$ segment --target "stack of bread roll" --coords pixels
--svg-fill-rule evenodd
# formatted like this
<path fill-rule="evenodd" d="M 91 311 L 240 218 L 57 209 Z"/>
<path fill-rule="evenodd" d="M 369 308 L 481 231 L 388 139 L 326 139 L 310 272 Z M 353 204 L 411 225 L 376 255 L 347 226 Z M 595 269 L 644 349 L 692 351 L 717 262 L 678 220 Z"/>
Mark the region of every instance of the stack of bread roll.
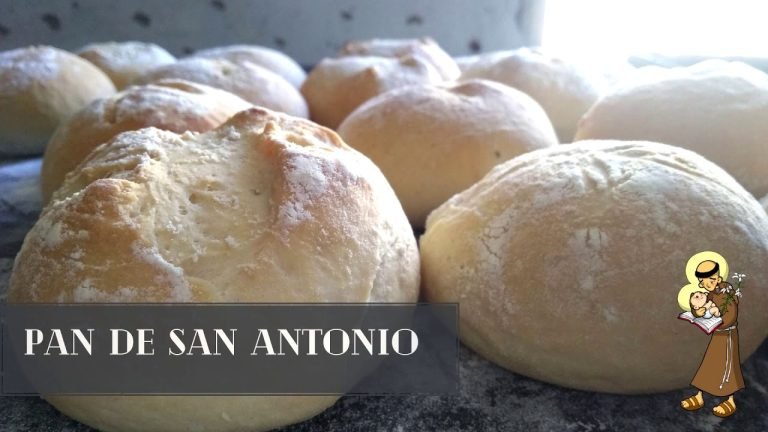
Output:
<path fill-rule="evenodd" d="M 299 118 L 259 108 L 246 109 L 217 128 L 203 133 L 177 133 L 152 127 L 123 133 L 93 150 L 77 168 L 69 173 L 28 235 L 14 265 L 8 296 L 10 302 L 213 302 L 316 303 L 415 302 L 419 296 L 419 257 L 410 226 L 391 188 L 377 168 L 366 158 L 343 143 L 334 132 Z M 57 396 L 46 398 L 62 412 L 102 430 L 150 431 L 227 430 L 267 430 L 309 418 L 336 402 L 337 396 L 98 397 Z"/>
<path fill-rule="evenodd" d="M 460 72 L 453 59 L 440 48 L 431 38 L 418 39 L 388 40 L 380 39 L 352 42 L 348 44 L 333 58 L 325 58 L 313 69 L 302 86 L 301 90 L 309 105 L 310 115 L 313 120 L 328 127 L 335 128 L 356 108 L 367 100 L 393 89 L 414 84 L 436 84 L 458 78 Z"/>
<path fill-rule="evenodd" d="M 336 56 L 323 59 L 308 74 L 289 56 L 268 48 L 244 45 L 210 48 L 178 61 L 155 44 L 98 43 L 81 49 L 78 56 L 45 46 L 0 53 L 0 124 L 0 151 L 16 154 L 45 151 L 41 180 L 46 207 L 25 241 L 14 267 L 8 299 L 19 302 L 410 302 L 422 299 L 460 304 L 461 341 L 490 360 L 517 373 L 575 388 L 618 393 L 642 393 L 681 388 L 692 378 L 704 347 L 689 327 L 677 324 L 677 289 L 686 283 L 685 263 L 700 250 L 716 250 L 751 278 L 746 311 L 768 307 L 768 268 L 768 215 L 756 198 L 768 194 L 768 76 L 744 65 L 715 62 L 686 69 L 633 71 L 612 86 L 575 63 L 534 48 L 499 52 L 454 60 L 431 39 L 377 39 L 349 42 Z M 305 419 L 333 404 L 337 397 L 58 397 L 48 398 L 61 411 L 103 430 L 266 430 Z M 740 323 L 741 353 L 745 359 L 768 334 L 768 315 L 750 314 Z M 419 254 L 412 229 L 424 230 Z"/>
<path fill-rule="evenodd" d="M 45 208 L 27 237 L 16 260 L 8 292 L 9 302 L 221 302 L 316 303 L 415 302 L 419 296 L 420 268 L 416 240 L 401 205 L 383 174 L 368 158 L 346 145 L 333 131 L 301 118 L 307 116 L 306 104 L 298 90 L 305 72 L 285 54 L 260 47 L 238 45 L 207 50 L 180 61 L 167 58 L 155 44 L 107 43 L 83 47 L 79 57 L 47 46 L 22 49 L 0 54 L 0 94 L 12 96 L 11 104 L 0 106 L 0 120 L 17 129 L 3 128 L 3 148 L 38 153 L 47 143 L 41 177 Z M 48 397 L 49 401 L 65 414 L 102 430 L 269 430 L 311 417 L 334 403 L 338 396 L 186 397 Z"/>
<path fill-rule="evenodd" d="M 123 108 L 120 115 L 133 116 L 133 125 L 115 126 L 113 135 L 120 131 L 150 126 L 155 126 L 181 132 L 187 130 L 202 131 L 201 126 L 207 122 L 209 129 L 216 126 L 244 107 L 241 100 L 230 107 L 224 107 L 236 97 L 255 105 L 301 117 L 308 117 L 307 104 L 298 90 L 306 75 L 299 64 L 283 53 L 259 46 L 241 45 L 212 48 L 180 60 L 158 45 L 144 42 L 127 41 L 95 43 L 84 46 L 74 54 L 49 46 L 36 46 L 0 52 L 0 155 L 34 155 L 42 153 L 57 127 L 72 127 L 73 117 L 84 117 L 83 108 L 91 111 L 105 108 L 86 107 L 91 103 L 125 90 L 133 95 L 146 91 L 146 87 L 162 81 L 175 80 L 193 84 L 185 90 L 177 87 L 179 97 L 176 101 L 166 90 L 157 113 L 151 113 L 152 101 L 145 101 L 135 106 L 141 113 L 130 113 Z M 193 93 L 216 93 L 209 98 L 210 108 L 200 97 L 195 103 L 201 111 L 194 113 L 187 99 Z M 88 138 L 90 149 L 107 138 L 103 133 Z M 117 95 L 115 100 L 137 100 L 142 97 Z M 122 119 L 107 118 L 100 121 L 124 123 Z M 212 115 L 218 124 L 205 120 L 206 115 Z M 79 157 L 88 154 L 82 150 L 77 153 Z M 224 91 L 209 92 L 210 88 Z M 194 90 L 195 84 L 204 85 Z"/>
<path fill-rule="evenodd" d="M 732 270 L 749 274 L 738 327 L 742 360 L 751 354 L 768 335 L 768 315 L 756 312 L 768 307 L 768 222 L 768 215 L 756 199 L 768 194 L 768 75 L 744 64 L 713 61 L 685 68 L 646 68 L 630 73 L 599 95 L 591 94 L 594 103 L 579 105 L 584 117 L 569 126 L 576 130 L 574 143 L 529 152 L 495 167 L 480 181 L 449 199 L 428 215 L 425 235 L 420 239 L 424 297 L 431 301 L 460 302 L 461 340 L 488 359 L 515 372 L 572 388 L 621 393 L 649 393 L 686 387 L 696 372 L 707 344 L 697 328 L 679 324 L 678 290 L 696 276 L 686 274 L 687 260 L 700 251 L 715 251 L 726 257 Z M 518 86 L 546 106 L 574 107 L 554 83 L 572 82 L 572 75 L 555 79 L 547 73 L 530 75 L 529 70 L 564 71 L 566 67 L 537 57 L 527 65 L 528 52 L 498 53 L 464 61 L 464 76 L 482 76 Z M 560 117 L 548 110 L 554 123 Z"/>

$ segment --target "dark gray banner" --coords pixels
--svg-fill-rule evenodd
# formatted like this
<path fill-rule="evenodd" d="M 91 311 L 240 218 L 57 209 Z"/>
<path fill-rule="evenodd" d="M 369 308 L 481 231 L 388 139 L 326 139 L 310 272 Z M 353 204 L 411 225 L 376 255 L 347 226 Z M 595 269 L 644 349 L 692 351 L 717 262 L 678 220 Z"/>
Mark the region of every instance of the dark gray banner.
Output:
<path fill-rule="evenodd" d="M 458 306 L 454 304 L 393 305 L 389 304 L 274 304 L 173 304 L 109 305 L 97 304 L 15 305 L 1 304 L 0 309 L 2 328 L 2 395 L 51 394 L 334 394 L 347 393 L 370 394 L 410 393 L 443 394 L 458 391 Z"/>

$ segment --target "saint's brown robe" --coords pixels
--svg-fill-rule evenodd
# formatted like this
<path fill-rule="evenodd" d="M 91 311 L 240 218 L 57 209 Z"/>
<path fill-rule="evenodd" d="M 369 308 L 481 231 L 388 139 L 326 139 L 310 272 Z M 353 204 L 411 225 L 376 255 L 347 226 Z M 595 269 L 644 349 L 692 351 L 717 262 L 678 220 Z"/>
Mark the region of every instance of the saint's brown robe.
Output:
<path fill-rule="evenodd" d="M 740 365 L 739 340 L 737 327 L 738 309 L 738 297 L 734 296 L 734 300 L 725 307 L 726 295 L 725 289 L 731 286 L 727 282 L 723 282 L 713 291 L 708 293 L 708 299 L 714 302 L 721 311 L 723 322 L 713 334 L 698 370 L 692 381 L 692 385 L 700 390 L 715 396 L 728 396 L 745 387 Z"/>

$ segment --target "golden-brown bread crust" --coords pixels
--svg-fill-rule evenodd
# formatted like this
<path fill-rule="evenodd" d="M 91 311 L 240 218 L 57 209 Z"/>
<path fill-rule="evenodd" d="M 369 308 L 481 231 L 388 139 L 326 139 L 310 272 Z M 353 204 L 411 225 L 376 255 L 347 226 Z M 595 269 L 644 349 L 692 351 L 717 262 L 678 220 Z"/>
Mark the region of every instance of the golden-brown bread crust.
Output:
<path fill-rule="evenodd" d="M 75 113 L 96 98 L 108 96 L 116 91 L 111 81 L 104 73 L 91 63 L 65 51 L 46 46 L 33 46 L 0 52 L 0 154 L 20 155 L 41 153 L 52 133 L 59 123 Z"/>
<path fill-rule="evenodd" d="M 337 58 L 325 58 L 311 71 L 301 88 L 301 92 L 308 104 L 312 120 L 327 127 L 334 129 L 356 108 L 367 100 L 392 89 L 415 84 L 436 84 L 444 81 L 438 71 L 429 63 L 417 57 L 408 57 L 394 58 L 370 56 L 349 56 Z"/>
<path fill-rule="evenodd" d="M 112 80 L 118 90 L 122 90 L 128 86 L 137 78 L 152 69 L 175 62 L 176 58 L 165 49 L 155 44 L 135 41 L 125 41 L 123 42 L 106 42 L 89 44 L 79 49 L 76 54 L 97 66 Z"/>
<path fill-rule="evenodd" d="M 306 73 L 302 67 L 293 59 L 287 55 L 279 51 L 262 46 L 238 44 L 226 46 L 210 48 L 195 52 L 193 57 L 214 58 L 223 58 L 238 63 L 251 62 L 270 70 L 284 78 L 298 89 L 302 84 L 306 78 Z"/>
<path fill-rule="evenodd" d="M 265 68 L 250 62 L 242 62 L 238 63 L 222 58 L 207 58 L 189 57 L 168 65 L 153 69 L 137 79 L 133 84 L 146 84 L 165 79 L 180 79 L 199 83 L 222 89 L 230 92 L 257 106 L 261 106 L 273 110 L 304 118 L 308 117 L 308 110 L 306 102 L 296 88 L 279 75 Z"/>
<path fill-rule="evenodd" d="M 460 69 L 452 57 L 448 54 L 431 38 L 425 37 L 416 39 L 375 39 L 352 41 L 345 44 L 339 52 L 337 56 L 374 56 L 400 58 L 409 57 L 419 57 L 432 65 L 440 74 L 444 80 L 449 81 L 458 79 L 461 73 Z"/>
<path fill-rule="evenodd" d="M 525 152 L 558 144 L 553 127 L 542 108 L 531 98 L 523 93 L 502 84 L 483 80 L 471 80 L 462 83 L 439 85 L 415 85 L 392 90 L 367 101 L 350 114 L 339 127 L 338 132 L 346 142 L 369 157 L 383 172 L 396 192 L 413 226 L 423 227 L 428 213 L 455 194 L 462 191 L 482 178 L 493 166 Z"/>
<path fill-rule="evenodd" d="M 122 226 L 120 218 L 128 214 L 133 221 L 131 241 L 141 238 L 152 242 L 159 257 L 197 278 L 209 254 L 212 260 L 210 277 L 231 279 L 211 286 L 239 286 L 233 281 L 252 271 L 257 264 L 269 268 L 277 264 L 276 257 L 301 261 L 302 252 L 291 246 L 310 241 L 330 248 L 322 259 L 326 264 L 334 257 L 342 263 L 352 253 L 360 263 L 379 263 L 377 255 L 392 248 L 412 254 L 413 238 L 400 205 L 380 171 L 367 158 L 349 147 L 333 132 L 304 120 L 256 108 L 242 112 L 220 127 L 204 134 L 186 133 L 181 135 L 153 128 L 121 133 L 109 142 L 96 148 L 77 169 L 69 173 L 27 238 L 18 260 L 26 268 L 40 268 L 47 261 L 48 245 L 62 246 L 69 238 L 78 243 L 80 232 L 90 232 L 90 225 L 64 224 L 64 216 L 94 208 L 106 219 L 105 226 Z M 261 284 L 248 280 L 248 289 L 231 293 L 212 291 L 209 295 L 233 301 L 368 301 L 372 295 L 375 265 L 345 272 L 351 280 L 367 282 L 342 290 L 328 286 L 329 292 L 281 289 L 283 283 L 270 283 L 269 271 L 264 271 Z M 18 284 L 21 272 L 12 278 L 9 299 L 30 301 L 53 300 L 53 295 L 37 294 L 39 289 L 49 289 L 71 301 L 88 301 L 78 296 L 77 286 L 85 279 L 104 279 L 90 274 L 101 270 L 103 266 L 85 267 L 83 275 L 74 270 L 71 280 L 53 271 Z M 228 250 L 242 250 L 246 242 L 237 238 L 238 233 L 251 233 L 247 240 L 269 257 L 228 273 L 220 271 L 222 255 Z M 319 277 L 309 269 L 336 274 L 336 270 L 316 262 L 318 269 L 307 265 L 305 287 L 316 285 Z M 314 262 L 316 249 L 306 251 L 305 261 Z M 109 254 L 99 253 L 93 259 L 110 260 Z M 130 182 L 130 186 L 114 186 L 117 180 Z M 297 271 L 290 280 L 298 284 L 301 278 Z M 178 300 L 197 299 L 188 292 Z M 184 225 L 185 236 L 174 235 Z M 200 243 L 215 242 L 202 250 Z M 75 221 L 94 221 L 89 216 Z M 36 252 L 27 257 L 27 247 Z M 198 229 L 187 229 L 184 221 Z M 83 248 L 84 257 L 90 256 L 87 248 Z M 412 259 L 403 264 L 392 263 L 409 267 Z M 32 265 L 28 260 L 43 260 Z M 409 285 L 397 282 L 391 286 Z"/>
<path fill-rule="evenodd" d="M 462 73 L 462 79 L 482 78 L 497 81 L 527 93 L 542 106 L 550 118 L 561 142 L 572 142 L 580 118 L 597 99 L 605 84 L 605 77 L 586 68 L 572 61 L 551 55 L 541 49 L 521 48 L 516 50 L 489 53 L 481 56 L 474 62 L 468 65 Z"/>
<path fill-rule="evenodd" d="M 724 168 L 758 199 L 768 193 L 768 75 L 744 63 L 710 60 L 689 67 L 671 68 L 648 67 L 639 69 L 598 100 L 581 120 L 575 140 L 594 139 L 651 140 L 679 146 L 696 152 Z"/>
<path fill-rule="evenodd" d="M 79 165 L 93 149 L 122 132 L 150 127 L 181 133 L 188 131 L 203 132 L 217 127 L 235 114 L 253 105 L 228 92 L 203 85 L 181 80 L 162 80 L 154 84 L 130 87 L 123 91 L 109 97 L 96 100 L 61 124 L 54 133 L 46 149 L 41 170 L 41 186 L 44 204 L 49 201 L 52 194 L 62 183 L 66 174 Z"/>
<path fill-rule="evenodd" d="M 742 359 L 754 352 L 768 333 L 768 314 L 758 313 L 768 307 L 768 270 L 768 217 L 754 198 L 723 170 L 693 152 L 663 144 L 613 141 L 592 141 L 558 146 L 525 154 L 494 168 L 482 181 L 446 202 L 429 216 L 426 232 L 420 240 L 425 297 L 430 301 L 460 302 L 461 339 L 485 357 L 510 370 L 545 381 L 586 390 L 620 393 L 651 393 L 689 386 L 708 341 L 696 327 L 675 319 L 680 312 L 677 300 L 679 288 L 687 283 L 685 268 L 690 257 L 699 251 L 714 250 L 726 257 L 732 269 L 749 274 L 749 293 L 738 324 Z"/>
<path fill-rule="evenodd" d="M 123 133 L 93 151 L 78 169 L 70 173 L 27 236 L 15 262 L 8 294 L 9 302 L 412 302 L 419 297 L 419 258 L 411 229 L 394 193 L 379 170 L 367 158 L 344 144 L 335 133 L 311 122 L 254 107 L 239 114 L 215 130 L 200 134 L 189 132 L 181 135 L 153 128 Z M 323 411 L 337 399 L 333 396 L 239 397 L 76 397 L 56 396 L 47 399 L 64 413 L 100 429 L 125 431 L 180 430 L 262 431 L 299 421 Z"/>

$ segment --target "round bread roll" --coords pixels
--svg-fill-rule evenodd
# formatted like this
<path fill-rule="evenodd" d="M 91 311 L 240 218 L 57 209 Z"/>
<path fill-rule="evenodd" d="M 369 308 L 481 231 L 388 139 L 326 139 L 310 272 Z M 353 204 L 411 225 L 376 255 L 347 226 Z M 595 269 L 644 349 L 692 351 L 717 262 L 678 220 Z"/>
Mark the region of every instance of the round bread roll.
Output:
<path fill-rule="evenodd" d="M 125 42 L 109 42 L 90 44 L 77 51 L 78 55 L 94 64 L 107 74 L 119 91 L 132 83 L 135 79 L 152 69 L 176 62 L 176 58 L 165 49 L 155 44 L 135 41 L 127 41 Z"/>
<path fill-rule="evenodd" d="M 575 139 L 635 139 L 659 141 L 693 150 L 724 168 L 758 199 L 768 193 L 768 75 L 743 63 L 711 60 L 686 68 L 663 69 L 658 67 L 642 68 L 633 76 L 604 96 L 586 113 L 579 126 Z"/>
<path fill-rule="evenodd" d="M 71 172 L 26 238 L 15 263 L 8 292 L 8 302 L 147 302 L 262 302 L 273 303 L 354 302 L 416 302 L 419 288 L 419 258 L 413 234 L 397 198 L 381 172 L 369 160 L 343 143 L 335 133 L 308 121 L 258 108 L 242 112 L 212 132 L 178 134 L 153 128 L 124 133 L 96 149 L 76 172 Z M 101 430 L 143 431 L 262 431 L 297 422 L 317 414 L 335 402 L 338 396 L 47 396 L 48 400 L 65 414 Z"/>
<path fill-rule="evenodd" d="M 461 72 L 458 66 L 451 56 L 444 51 L 432 38 L 425 37 L 417 39 L 374 39 L 348 42 L 339 52 L 338 56 L 374 56 L 398 58 L 415 56 L 424 60 L 435 68 L 446 81 L 459 79 Z"/>
<path fill-rule="evenodd" d="M 553 127 L 543 110 L 533 99 L 523 93 L 504 85 L 484 80 L 473 80 L 457 84 L 411 86 L 393 90 L 369 100 L 347 117 L 337 130 L 344 141 L 370 158 L 382 171 L 394 189 L 412 225 L 422 228 L 429 213 L 453 195 L 476 183 L 495 165 L 526 152 L 558 144 Z"/>
<path fill-rule="evenodd" d="M 491 52 L 455 57 L 453 59 L 459 67 L 462 74 L 473 68 L 488 67 L 489 64 L 496 59 L 502 57 L 509 55 L 509 51 L 493 51 Z"/>
<path fill-rule="evenodd" d="M 231 46 L 215 47 L 199 51 L 194 54 L 194 57 L 211 58 L 219 58 L 229 60 L 236 63 L 251 62 L 267 69 L 281 76 L 289 82 L 296 88 L 300 88 L 306 77 L 306 73 L 302 67 L 293 59 L 280 51 L 260 46 L 250 45 L 229 45 Z"/>
<path fill-rule="evenodd" d="M 35 154 L 43 151 L 51 135 L 60 122 L 80 110 L 94 99 L 110 95 L 115 92 L 115 87 L 109 78 L 93 64 L 65 51 L 46 46 L 36 46 L 0 52 L 0 154 L 13 155 Z"/>
<path fill-rule="evenodd" d="M 482 78 L 497 81 L 523 91 L 540 103 L 550 118 L 561 142 L 568 142 L 572 141 L 579 120 L 597 99 L 604 82 L 601 76 L 571 62 L 548 55 L 538 49 L 523 48 L 512 51 L 490 53 L 481 57 L 463 72 L 462 79 Z"/>
<path fill-rule="evenodd" d="M 403 57 L 399 58 L 350 56 L 346 57 L 324 59 L 311 71 L 301 89 L 308 104 L 312 120 L 323 125 L 334 129 L 356 108 L 368 99 L 392 89 L 415 84 L 435 84 L 443 82 L 441 75 L 432 65 L 417 57 Z"/>
<path fill-rule="evenodd" d="M 154 69 L 136 80 L 134 84 L 148 84 L 164 79 L 180 79 L 199 83 L 222 89 L 235 94 L 255 105 L 282 112 L 295 116 L 304 118 L 308 117 L 308 110 L 306 102 L 296 88 L 280 76 L 269 70 L 250 62 L 237 63 L 224 59 L 192 58 L 186 58 L 175 63 Z"/>
<path fill-rule="evenodd" d="M 687 283 L 686 264 L 697 251 L 716 250 L 727 259 L 731 269 L 749 274 L 738 325 L 742 360 L 756 350 L 768 332 L 768 295 L 768 267 L 768 217 L 755 199 L 721 168 L 692 152 L 677 147 L 647 142 L 581 142 L 528 153 L 496 167 L 486 177 L 464 192 L 457 194 L 430 215 L 421 243 L 423 288 L 428 301 L 461 303 L 460 328 L 462 341 L 482 355 L 509 370 L 552 383 L 584 390 L 632 394 L 664 391 L 688 386 L 701 360 L 709 339 L 696 327 L 679 320 L 678 291 Z"/>
<path fill-rule="evenodd" d="M 122 132 L 141 129 L 150 126 L 179 133 L 190 131 L 202 132 L 215 128 L 235 114 L 253 105 L 228 92 L 203 85 L 179 80 L 165 80 L 145 86 L 133 86 L 115 95 L 97 100 L 61 124 L 52 137 L 46 149 L 41 170 L 41 183 L 43 202 L 47 202 L 62 183 L 66 174 L 79 165 L 93 149 Z"/>

